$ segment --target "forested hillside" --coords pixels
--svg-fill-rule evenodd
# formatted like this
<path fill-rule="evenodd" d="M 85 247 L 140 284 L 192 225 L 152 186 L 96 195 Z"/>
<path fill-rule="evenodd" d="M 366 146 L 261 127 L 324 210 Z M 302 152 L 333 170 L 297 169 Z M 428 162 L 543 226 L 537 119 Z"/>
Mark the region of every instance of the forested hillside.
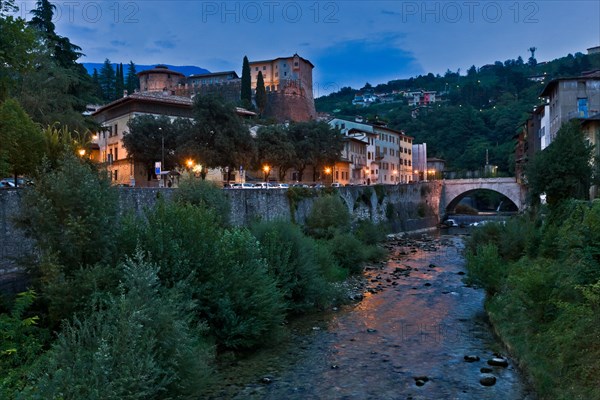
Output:
<path fill-rule="evenodd" d="M 448 71 L 443 76 L 430 74 L 408 79 L 390 81 L 373 87 L 367 83 L 362 89 L 343 88 L 338 92 L 316 99 L 316 106 L 318 111 L 353 120 L 358 114 L 370 122 L 376 120 L 386 122 L 392 128 L 403 130 L 409 135 L 414 137 L 416 143 L 427 142 L 428 156 L 444 158 L 447 162 L 447 168 L 458 171 L 480 169 L 485 164 L 486 150 L 488 150 L 490 164 L 498 165 L 500 173 L 511 174 L 513 166 L 512 157 L 514 146 L 513 137 L 532 109 L 542 101 L 538 97 L 547 82 L 557 77 L 576 76 L 583 72 L 600 68 L 600 54 L 591 55 L 577 54 L 539 64 L 532 55 L 526 63 L 521 57 L 503 62 L 498 61 L 478 68 L 471 66 L 465 73 Z M 421 90 L 435 91 L 438 102 L 425 106 L 408 106 L 404 92 Z M 355 94 L 386 94 L 386 102 L 376 102 L 365 107 L 352 105 Z"/>

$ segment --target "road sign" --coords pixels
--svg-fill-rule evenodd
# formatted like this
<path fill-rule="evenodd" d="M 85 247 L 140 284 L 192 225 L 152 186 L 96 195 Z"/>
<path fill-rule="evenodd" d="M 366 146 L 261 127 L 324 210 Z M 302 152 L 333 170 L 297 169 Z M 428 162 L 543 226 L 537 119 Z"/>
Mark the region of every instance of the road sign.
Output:
<path fill-rule="evenodd" d="M 155 174 L 157 175 L 161 175 L 161 162 L 155 162 Z"/>

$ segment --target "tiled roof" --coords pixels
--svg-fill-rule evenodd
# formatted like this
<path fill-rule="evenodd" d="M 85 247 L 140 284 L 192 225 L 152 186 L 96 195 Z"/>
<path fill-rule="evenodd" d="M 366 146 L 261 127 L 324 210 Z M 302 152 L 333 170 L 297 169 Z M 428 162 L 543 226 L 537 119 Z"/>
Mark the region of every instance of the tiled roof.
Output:
<path fill-rule="evenodd" d="M 192 98 L 167 94 L 160 92 L 137 92 L 118 99 L 97 109 L 92 115 L 96 115 L 106 110 L 131 101 L 151 102 L 192 107 L 193 102 Z"/>

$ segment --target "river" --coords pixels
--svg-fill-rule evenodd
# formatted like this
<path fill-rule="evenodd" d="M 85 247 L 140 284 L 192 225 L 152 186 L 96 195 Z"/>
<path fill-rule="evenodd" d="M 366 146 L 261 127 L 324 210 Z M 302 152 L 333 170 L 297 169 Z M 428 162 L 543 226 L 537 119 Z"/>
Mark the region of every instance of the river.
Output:
<path fill-rule="evenodd" d="M 367 268 L 366 277 L 368 284 L 362 301 L 323 313 L 295 320 L 289 328 L 290 334 L 281 344 L 242 359 L 234 358 L 221 364 L 218 382 L 208 397 L 212 399 L 345 399 L 378 399 L 536 399 L 513 360 L 507 357 L 508 367 L 490 366 L 487 361 L 504 354 L 504 349 L 492 332 L 483 307 L 484 291 L 464 284 L 465 264 L 462 253 L 463 243 L 460 235 L 424 236 L 417 238 L 407 238 L 385 244 L 390 251 L 387 261 Z M 482 377 L 496 382 L 491 386 L 484 386 L 480 381 Z"/>

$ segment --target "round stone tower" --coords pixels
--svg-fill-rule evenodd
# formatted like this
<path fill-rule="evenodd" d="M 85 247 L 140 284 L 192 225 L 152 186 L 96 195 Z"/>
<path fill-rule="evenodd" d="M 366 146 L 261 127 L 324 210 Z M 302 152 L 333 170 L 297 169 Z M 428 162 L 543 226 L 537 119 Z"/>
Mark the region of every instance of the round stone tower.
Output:
<path fill-rule="evenodd" d="M 185 83 L 185 75 L 179 72 L 170 69 L 165 65 L 158 65 L 151 69 L 137 73 L 140 83 L 140 92 L 162 92 L 166 91 L 171 92 L 175 90 L 180 83 Z"/>

